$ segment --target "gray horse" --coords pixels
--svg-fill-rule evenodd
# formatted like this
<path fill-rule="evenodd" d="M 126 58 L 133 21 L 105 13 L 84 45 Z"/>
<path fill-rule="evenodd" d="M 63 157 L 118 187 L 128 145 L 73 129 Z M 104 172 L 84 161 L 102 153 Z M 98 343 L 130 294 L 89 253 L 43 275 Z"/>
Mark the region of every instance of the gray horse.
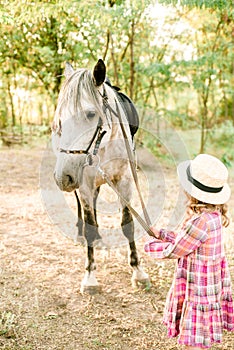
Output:
<path fill-rule="evenodd" d="M 94 292 L 100 288 L 95 276 L 95 268 L 94 253 L 95 241 L 101 239 L 99 234 L 96 213 L 96 202 L 100 187 L 105 181 L 100 169 L 108 176 L 121 196 L 129 203 L 132 195 L 132 176 L 122 129 L 120 125 L 121 120 L 128 142 L 133 150 L 133 142 L 127 117 L 123 107 L 115 92 L 106 81 L 106 68 L 103 61 L 99 60 L 92 71 L 83 68 L 75 71 L 70 64 L 66 65 L 65 74 L 66 80 L 60 92 L 53 125 L 52 140 L 53 148 L 57 158 L 54 175 L 57 184 L 60 190 L 69 192 L 77 190 L 83 213 L 84 224 L 82 228 L 83 234 L 87 242 L 87 262 L 86 271 L 81 284 L 81 291 Z M 148 284 L 150 279 L 139 264 L 134 237 L 134 226 L 131 212 L 125 203 L 121 201 L 122 207 L 122 220 L 121 225 L 123 233 L 129 242 L 130 252 L 130 264 L 133 269 L 132 284 L 140 282 Z"/>

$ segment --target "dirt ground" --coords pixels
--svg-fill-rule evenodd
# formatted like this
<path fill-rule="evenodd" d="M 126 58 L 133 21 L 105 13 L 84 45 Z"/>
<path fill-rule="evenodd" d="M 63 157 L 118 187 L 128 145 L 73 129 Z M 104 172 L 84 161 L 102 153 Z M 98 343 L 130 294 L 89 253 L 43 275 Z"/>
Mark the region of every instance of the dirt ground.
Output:
<path fill-rule="evenodd" d="M 146 256 L 143 251 L 143 244 L 139 227 L 137 244 L 142 266 L 149 273 L 152 285 L 150 289 L 133 288 L 131 284 L 131 269 L 128 265 L 127 246 L 121 243 L 115 247 L 96 251 L 97 277 L 102 288 L 100 293 L 92 296 L 80 293 L 80 285 L 84 272 L 86 249 L 61 233 L 61 222 L 66 223 L 66 219 L 63 215 L 63 207 L 59 207 L 59 203 L 54 203 L 51 213 L 45 204 L 42 192 L 42 181 L 47 175 L 45 168 L 40 167 L 43 161 L 45 145 L 39 147 L 5 148 L 0 149 L 1 204 L 0 213 L 1 220 L 0 233 L 0 349 L 9 350 L 119 350 L 151 350 L 164 349 L 168 350 L 179 349 L 176 339 L 168 340 L 165 327 L 161 323 L 162 312 L 167 292 L 170 286 L 174 268 L 174 262 L 170 261 L 156 262 Z M 234 281 L 233 235 L 233 223 L 226 234 L 226 248 L 232 277 Z M 165 172 L 165 187 L 172 194 L 178 192 L 175 170 L 167 168 Z M 101 228 L 115 232 L 114 220 L 119 220 L 104 211 Z M 234 349 L 234 335 L 225 332 L 223 344 L 213 346 L 212 349 Z M 165 200 L 163 213 L 167 216 L 172 207 L 172 199 Z M 66 202 L 75 210 L 75 200 L 68 194 Z M 57 223 L 53 214 L 54 210 L 59 211 Z M 233 208 L 234 201 L 233 196 L 229 207 Z M 50 190 L 50 183 L 43 188 Z M 116 199 L 112 198 L 109 202 L 114 203 Z M 234 180 L 231 185 L 234 192 Z M 159 219 L 162 224 L 164 219 Z"/>

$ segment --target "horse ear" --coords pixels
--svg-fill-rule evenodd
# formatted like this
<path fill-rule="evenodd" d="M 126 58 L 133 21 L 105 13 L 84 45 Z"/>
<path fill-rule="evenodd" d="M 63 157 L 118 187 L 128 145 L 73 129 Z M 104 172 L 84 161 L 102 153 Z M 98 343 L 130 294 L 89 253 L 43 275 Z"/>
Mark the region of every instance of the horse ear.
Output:
<path fill-rule="evenodd" d="M 94 68 L 93 73 L 93 75 L 95 82 L 96 85 L 99 86 L 105 81 L 106 73 L 106 67 L 104 61 L 101 59 L 100 58 Z"/>
<path fill-rule="evenodd" d="M 74 68 L 72 66 L 69 62 L 66 62 L 65 69 L 64 73 L 66 78 L 68 79 L 74 72 Z"/>

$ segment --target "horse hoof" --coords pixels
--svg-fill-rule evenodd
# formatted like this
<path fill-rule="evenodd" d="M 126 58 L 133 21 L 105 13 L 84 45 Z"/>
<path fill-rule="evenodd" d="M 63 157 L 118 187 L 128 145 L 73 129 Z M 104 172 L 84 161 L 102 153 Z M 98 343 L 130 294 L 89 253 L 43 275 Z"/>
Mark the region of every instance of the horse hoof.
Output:
<path fill-rule="evenodd" d="M 132 286 L 136 288 L 140 285 L 142 287 L 146 290 L 149 290 L 151 285 L 150 282 L 149 275 L 145 272 L 141 266 L 138 266 L 133 268 L 133 274 L 131 279 L 132 283 Z"/>
<path fill-rule="evenodd" d="M 80 244 L 81 246 L 85 246 L 86 244 L 86 239 L 82 236 L 78 236 L 74 238 L 74 243 L 76 244 Z"/>
<path fill-rule="evenodd" d="M 86 271 L 83 279 L 81 283 L 81 286 L 80 291 L 82 294 L 85 293 L 92 295 L 99 293 L 100 293 L 101 290 L 100 285 L 99 285 L 95 276 L 95 272 L 93 271 L 89 271 L 91 272 Z"/>
<path fill-rule="evenodd" d="M 98 239 L 94 241 L 93 246 L 97 249 L 101 249 L 106 248 L 106 246 L 102 239 Z"/>
<path fill-rule="evenodd" d="M 140 287 L 146 290 L 149 290 L 151 287 L 151 283 L 149 278 L 145 278 L 147 279 L 138 280 L 136 279 L 132 279 L 132 284 L 133 288 L 138 288 Z"/>
<path fill-rule="evenodd" d="M 97 285 L 98 286 L 89 286 L 81 285 L 81 286 L 80 290 L 81 294 L 87 294 L 92 295 L 99 294 L 101 291 L 101 286 Z"/>

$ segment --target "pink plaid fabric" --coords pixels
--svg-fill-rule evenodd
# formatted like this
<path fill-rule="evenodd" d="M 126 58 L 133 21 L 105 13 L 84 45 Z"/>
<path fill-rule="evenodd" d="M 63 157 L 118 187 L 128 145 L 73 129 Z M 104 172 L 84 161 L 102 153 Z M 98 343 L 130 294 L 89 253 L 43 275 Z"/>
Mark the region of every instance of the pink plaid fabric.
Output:
<path fill-rule="evenodd" d="M 222 329 L 234 331 L 234 312 L 230 277 L 227 260 L 225 256 L 222 240 L 222 222 L 220 213 L 214 212 L 212 213 L 203 213 L 187 222 L 185 226 L 177 236 L 172 232 L 164 230 L 160 231 L 161 241 L 155 240 L 151 238 L 145 245 L 145 252 L 154 258 L 160 259 L 171 258 L 178 259 L 173 282 L 167 297 L 164 313 L 163 321 L 167 327 L 169 337 L 174 337 L 178 336 L 178 343 L 190 346 L 198 346 L 202 348 L 210 348 L 214 342 L 219 343 L 222 341 Z"/>

